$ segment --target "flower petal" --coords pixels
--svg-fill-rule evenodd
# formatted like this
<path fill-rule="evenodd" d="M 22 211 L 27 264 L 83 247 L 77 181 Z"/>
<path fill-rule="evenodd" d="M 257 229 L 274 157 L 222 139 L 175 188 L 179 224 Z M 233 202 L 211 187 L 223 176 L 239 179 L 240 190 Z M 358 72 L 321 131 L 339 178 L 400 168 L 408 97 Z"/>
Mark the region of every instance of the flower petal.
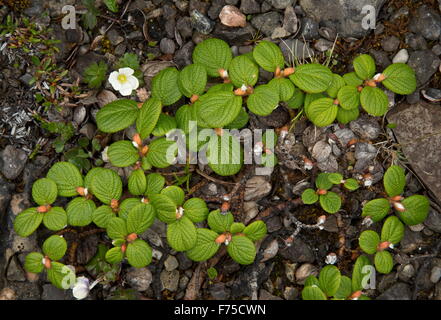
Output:
<path fill-rule="evenodd" d="M 109 82 L 115 90 L 119 91 L 121 88 L 121 84 L 119 80 L 118 79 L 119 73 L 116 71 L 115 71 L 111 73 L 108 80 L 109 80 Z"/>
<path fill-rule="evenodd" d="M 133 90 L 133 89 L 129 82 L 125 83 L 127 84 L 122 85 L 119 91 L 121 95 L 126 96 L 132 95 L 131 94 Z"/>
<path fill-rule="evenodd" d="M 127 79 L 131 86 L 133 90 L 134 90 L 138 89 L 139 85 L 139 80 L 134 76 L 129 76 L 128 79 Z"/>
<path fill-rule="evenodd" d="M 130 76 L 134 74 L 134 70 L 132 68 L 126 67 L 124 68 L 120 68 L 119 71 L 120 74 L 123 74 L 127 76 Z"/>

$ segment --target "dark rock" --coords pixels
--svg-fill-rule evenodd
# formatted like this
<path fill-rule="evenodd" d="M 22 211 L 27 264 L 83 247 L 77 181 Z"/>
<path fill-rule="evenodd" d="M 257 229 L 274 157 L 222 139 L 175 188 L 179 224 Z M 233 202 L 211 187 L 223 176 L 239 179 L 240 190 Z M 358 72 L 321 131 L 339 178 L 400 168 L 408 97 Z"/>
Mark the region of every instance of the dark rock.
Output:
<path fill-rule="evenodd" d="M 302 26 L 300 34 L 300 37 L 305 39 L 308 40 L 316 39 L 319 35 L 318 31 L 319 27 L 319 24 L 314 20 L 308 17 L 305 17 L 302 21 Z"/>
<path fill-rule="evenodd" d="M 424 242 L 422 238 L 422 236 L 420 232 L 416 232 L 412 231 L 408 228 L 406 228 L 405 231 L 403 238 L 400 243 L 401 251 L 401 252 L 406 253 L 410 253 L 418 249 Z"/>
<path fill-rule="evenodd" d="M 111 29 L 107 34 L 107 37 L 112 45 L 115 46 L 116 46 L 124 41 L 124 37 L 122 37 L 120 33 L 115 29 Z"/>
<path fill-rule="evenodd" d="M 280 230 L 283 226 L 282 222 L 279 216 L 273 216 L 267 220 L 266 221 L 268 232 L 271 233 Z"/>
<path fill-rule="evenodd" d="M 191 18 L 186 16 L 187 17 L 182 17 L 177 20 L 176 27 L 179 33 L 184 41 L 189 38 L 191 38 L 193 33 L 193 29 L 191 23 Z"/>
<path fill-rule="evenodd" d="M 189 5 L 189 12 L 193 12 L 191 11 L 195 10 L 199 11 L 202 14 L 207 14 L 210 4 L 211 3 L 203 1 L 197 0 L 190 0 Z"/>
<path fill-rule="evenodd" d="M 334 43 L 325 39 L 319 39 L 314 45 L 314 47 L 317 51 L 322 52 L 324 52 L 332 48 Z"/>
<path fill-rule="evenodd" d="M 229 27 L 225 26 L 218 22 L 215 27 L 214 31 L 212 32 L 213 36 L 224 40 L 231 45 L 240 45 L 252 38 L 256 31 L 251 24 L 247 23 L 247 24 L 244 28 L 238 27 Z"/>
<path fill-rule="evenodd" d="M 427 219 L 424 222 L 425 225 L 431 230 L 436 232 L 441 233 L 441 214 L 436 211 L 432 209 L 429 212 Z"/>
<path fill-rule="evenodd" d="M 361 9 L 366 5 L 371 5 L 375 7 L 377 13 L 379 13 L 382 6 L 385 2 L 384 0 L 343 0 L 339 1 L 317 0 L 300 0 L 300 5 L 307 15 L 319 23 L 329 21 L 337 21 L 337 32 L 344 37 L 362 37 L 372 30 L 364 30 L 363 28 L 362 21 L 365 16 Z"/>
<path fill-rule="evenodd" d="M 219 17 L 219 13 L 220 13 L 222 9 L 225 4 L 225 1 L 223 0 L 213 0 L 210 8 L 208 11 L 208 17 L 213 20 L 215 20 Z"/>
<path fill-rule="evenodd" d="M 163 38 L 160 42 L 160 49 L 162 53 L 167 54 L 172 54 L 175 52 L 176 46 L 174 41 L 170 39 L 166 38 Z"/>
<path fill-rule="evenodd" d="M 283 299 L 277 296 L 272 295 L 272 294 L 267 291 L 261 288 L 259 296 L 259 300 L 283 300 Z"/>
<path fill-rule="evenodd" d="M 51 284 L 46 284 L 44 285 L 43 286 L 43 291 L 41 297 L 42 300 L 69 300 L 73 299 L 73 298 L 72 294 L 69 294 L 70 290 L 65 290 L 59 289 L 54 286 Z"/>
<path fill-rule="evenodd" d="M 269 1 L 274 8 L 279 9 L 285 9 L 289 6 L 292 6 L 294 2 L 294 0 L 269 0 Z"/>
<path fill-rule="evenodd" d="M 210 34 L 214 27 L 215 23 L 212 21 L 207 17 L 197 10 L 193 10 L 192 12 L 191 10 L 191 24 L 194 29 L 203 34 Z"/>
<path fill-rule="evenodd" d="M 147 268 L 136 268 L 132 267 L 130 268 L 129 268 L 126 274 L 126 280 L 129 285 L 134 289 L 140 292 L 145 291 L 149 288 L 153 280 L 152 272 Z"/>
<path fill-rule="evenodd" d="M 375 50 L 376 49 L 371 49 L 369 52 L 374 58 L 377 65 L 384 69 L 392 63 L 387 54 L 383 51 Z"/>
<path fill-rule="evenodd" d="M 16 179 L 24 169 L 26 162 L 28 158 L 27 154 L 22 150 L 18 149 L 11 145 L 7 145 L 1 153 L 0 165 L 1 165 L 0 171 L 7 179 L 12 180 Z"/>
<path fill-rule="evenodd" d="M 181 67 L 181 68 L 187 65 L 192 63 L 192 54 L 194 47 L 194 43 L 190 41 L 185 44 L 181 49 L 177 50 L 175 54 L 173 59 L 177 66 Z"/>
<path fill-rule="evenodd" d="M 426 99 L 431 102 L 441 102 L 441 89 L 429 88 L 426 90 L 422 90 L 421 92 L 425 99 Z"/>
<path fill-rule="evenodd" d="M 428 50 L 424 50 L 422 51 L 416 51 L 411 54 L 409 60 L 408 65 L 412 67 L 415 71 L 417 77 L 418 85 L 421 85 L 429 81 L 432 76 L 437 72 L 440 65 L 441 61 L 432 51 Z"/>
<path fill-rule="evenodd" d="M 78 57 L 76 62 L 75 69 L 80 75 L 83 75 L 86 68 L 90 66 L 93 63 L 102 61 L 106 62 L 104 56 L 97 54 L 93 52 L 89 52 L 86 54 Z"/>
<path fill-rule="evenodd" d="M 286 109 L 282 107 L 277 107 L 271 114 L 267 116 L 259 116 L 257 117 L 260 122 L 266 126 L 273 128 L 279 128 L 286 124 L 290 119 L 289 113 Z"/>
<path fill-rule="evenodd" d="M 371 140 L 375 140 L 381 133 L 381 128 L 376 118 L 371 117 L 366 115 L 361 115 L 358 119 L 351 122 L 350 125 L 350 129 L 362 139 Z"/>
<path fill-rule="evenodd" d="M 393 285 L 393 286 L 388 289 L 382 294 L 375 299 L 380 300 L 411 300 L 411 291 L 409 285 L 400 282 Z"/>
<path fill-rule="evenodd" d="M 226 288 L 225 284 L 221 282 L 213 284 L 209 287 L 209 291 L 212 297 L 216 300 L 225 300 L 229 299 L 231 291 L 229 288 Z"/>
<path fill-rule="evenodd" d="M 304 242 L 300 239 L 295 239 L 291 246 L 281 250 L 279 252 L 284 258 L 290 260 L 291 262 L 300 263 L 306 262 L 311 263 L 315 261 L 315 257 L 313 252 L 311 248 Z"/>
<path fill-rule="evenodd" d="M 388 52 L 393 52 L 397 50 L 401 42 L 399 38 L 395 36 L 391 36 L 384 38 L 381 43 L 384 50 Z"/>
<path fill-rule="evenodd" d="M 3 221 L 3 217 L 6 211 L 10 201 L 11 197 L 11 191 L 13 190 L 14 186 L 13 184 L 9 183 L 1 177 L 0 178 L 0 221 Z"/>
<path fill-rule="evenodd" d="M 184 253 L 180 252 L 176 255 L 176 257 L 179 263 L 179 270 L 186 270 L 192 267 L 193 261 L 188 258 Z"/>
<path fill-rule="evenodd" d="M 305 59 L 313 56 L 314 55 L 314 51 L 309 46 L 309 45 L 299 40 L 295 39 L 293 40 L 289 39 L 289 40 L 282 41 L 279 45 L 280 49 L 281 49 L 283 54 L 286 61 L 291 62 L 296 58 L 301 58 L 299 59 L 305 58 Z"/>
<path fill-rule="evenodd" d="M 231 5 L 237 6 L 236 5 L 238 4 L 239 0 L 225 0 L 226 4 Z"/>
<path fill-rule="evenodd" d="M 43 173 L 47 168 L 50 159 L 48 157 L 44 156 L 38 156 L 34 158 L 36 159 L 31 160 L 25 168 L 23 172 L 23 181 L 25 184 L 25 191 L 30 193 L 32 189 L 32 185 L 34 181 L 41 177 Z"/>
<path fill-rule="evenodd" d="M 266 13 L 272 10 L 272 7 L 269 1 L 265 0 L 265 2 L 264 0 L 261 6 L 261 13 Z"/>
<path fill-rule="evenodd" d="M 166 289 L 172 292 L 175 292 L 178 288 L 180 275 L 178 270 L 174 270 L 170 272 L 165 270 L 163 270 L 160 275 L 161 284 L 163 289 Z"/>
<path fill-rule="evenodd" d="M 406 102 L 410 104 L 416 104 L 420 102 L 421 101 L 420 92 L 419 90 L 418 90 L 413 93 L 407 96 L 406 97 Z"/>
<path fill-rule="evenodd" d="M 397 124 L 397 127 L 393 130 L 401 146 L 402 145 L 404 154 L 418 176 L 424 183 L 435 195 L 441 201 L 441 168 L 435 165 L 441 157 L 441 140 L 437 137 L 436 133 L 441 131 L 441 109 L 439 105 L 420 102 L 422 103 L 414 105 L 402 104 L 394 108 L 388 116 L 388 121 Z"/>
<path fill-rule="evenodd" d="M 275 12 L 270 12 L 268 13 L 260 14 L 255 16 L 251 19 L 251 23 L 255 28 L 259 30 L 266 36 L 271 36 L 275 28 L 280 27 L 281 27 L 281 17 L 279 13 Z"/>
<path fill-rule="evenodd" d="M 419 7 L 416 15 L 414 15 L 409 25 L 409 28 L 412 32 L 420 34 L 429 40 L 438 40 L 441 35 L 441 18 L 440 14 L 431 8 L 425 5 Z"/>
<path fill-rule="evenodd" d="M 242 0 L 241 2 L 240 9 L 242 13 L 247 14 L 253 14 L 260 13 L 260 4 L 255 0 Z"/>
<path fill-rule="evenodd" d="M 405 36 L 405 43 L 410 46 L 410 48 L 414 49 L 415 50 L 424 50 L 428 49 L 427 41 L 424 38 L 424 37 L 418 34 L 418 35 L 411 33 L 407 33 Z"/>

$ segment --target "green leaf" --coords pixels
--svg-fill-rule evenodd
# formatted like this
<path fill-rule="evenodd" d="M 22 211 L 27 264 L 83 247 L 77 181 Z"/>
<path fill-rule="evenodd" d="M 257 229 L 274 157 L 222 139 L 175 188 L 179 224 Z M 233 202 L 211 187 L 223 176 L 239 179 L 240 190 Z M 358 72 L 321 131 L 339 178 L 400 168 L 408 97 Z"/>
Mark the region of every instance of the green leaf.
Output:
<path fill-rule="evenodd" d="M 190 121 L 197 121 L 197 117 L 195 114 L 194 110 L 194 106 L 190 105 L 182 105 L 177 111 L 175 115 L 177 126 L 180 129 L 186 134 L 188 134 L 191 130 L 190 125 Z"/>
<path fill-rule="evenodd" d="M 234 95 L 234 93 L 226 91 L 220 91 L 222 92 L 208 93 L 201 98 L 197 116 L 208 125 L 213 128 L 222 128 L 232 122 L 239 114 L 242 107 L 242 97 Z"/>
<path fill-rule="evenodd" d="M 106 261 L 112 264 L 120 263 L 123 259 L 124 258 L 124 254 L 121 250 L 121 247 L 116 247 L 112 248 L 106 252 L 105 257 Z"/>
<path fill-rule="evenodd" d="M 117 0 L 104 0 L 104 3 L 109 10 L 115 13 L 116 13 L 120 10 L 119 9 L 118 5 Z"/>
<path fill-rule="evenodd" d="M 390 204 L 388 200 L 383 198 L 379 198 L 381 199 L 375 199 L 370 201 L 365 204 L 362 210 L 362 216 L 365 217 L 369 217 L 375 222 L 381 221 L 389 212 L 390 210 Z"/>
<path fill-rule="evenodd" d="M 333 184 L 329 179 L 329 173 L 320 173 L 317 177 L 315 183 L 315 184 L 318 189 L 324 190 L 328 190 L 332 188 Z"/>
<path fill-rule="evenodd" d="M 314 300 L 312 301 L 321 300 L 327 300 L 327 298 L 326 296 L 320 288 L 316 286 L 307 286 L 309 287 L 305 287 L 302 291 L 302 300 Z"/>
<path fill-rule="evenodd" d="M 346 110 L 342 108 L 338 108 L 337 119 L 338 122 L 342 124 L 347 124 L 352 121 L 358 119 L 360 111 L 359 112 L 359 108 L 352 109 L 350 110 Z"/>
<path fill-rule="evenodd" d="M 134 123 L 139 113 L 139 110 L 136 102 L 131 100 L 126 99 L 122 99 L 111 102 L 98 111 L 96 118 L 98 129 L 104 132 L 108 133 L 112 133 L 120 131 L 128 127 Z"/>
<path fill-rule="evenodd" d="M 94 178 L 100 171 L 101 170 L 105 169 L 100 167 L 94 167 L 96 168 L 92 168 L 86 175 L 84 179 L 84 187 L 88 189 L 91 189 L 92 185 L 92 182 Z"/>
<path fill-rule="evenodd" d="M 92 216 L 93 221 L 98 227 L 103 228 L 107 228 L 109 220 L 115 217 L 115 213 L 113 211 L 110 206 L 104 205 L 101 206 L 95 209 Z"/>
<path fill-rule="evenodd" d="M 156 139 L 150 143 L 148 152 L 146 156 L 147 161 L 155 167 L 160 168 L 165 168 L 169 166 L 174 162 L 177 152 L 177 145 L 175 141 L 170 141 L 165 138 Z"/>
<path fill-rule="evenodd" d="M 304 64 L 297 67 L 295 73 L 289 76 L 290 80 L 294 82 L 295 85 L 304 91 L 308 93 L 319 93 L 324 92 L 330 87 L 333 80 L 333 75 L 329 68 L 319 64 Z"/>
<path fill-rule="evenodd" d="M 183 207 L 185 216 L 195 223 L 205 221 L 208 215 L 209 211 L 209 210 L 204 200 L 203 200 L 199 198 L 191 198 L 184 203 Z"/>
<path fill-rule="evenodd" d="M 156 126 L 161 114 L 162 109 L 162 105 L 160 100 L 152 97 L 145 102 L 142 106 L 139 112 L 139 115 L 136 120 L 136 127 L 137 131 L 140 135 L 141 139 L 147 138 L 153 131 Z"/>
<path fill-rule="evenodd" d="M 343 78 L 340 75 L 336 74 L 331 75 L 333 76 L 331 85 L 326 91 L 330 98 L 337 98 L 337 96 L 341 88 L 345 86 L 345 82 Z"/>
<path fill-rule="evenodd" d="M 149 197 L 154 194 L 159 194 L 162 189 L 164 188 L 165 182 L 165 178 L 161 175 L 158 173 L 151 173 L 146 176 L 147 184 L 145 195 Z"/>
<path fill-rule="evenodd" d="M 193 52 L 192 58 L 194 63 L 204 66 L 206 70 L 208 75 L 212 77 L 219 77 L 219 70 L 222 69 L 227 70 L 232 59 L 232 54 L 231 50 L 229 46 L 225 41 L 219 39 L 211 38 L 203 41 L 196 46 Z"/>
<path fill-rule="evenodd" d="M 309 106 L 313 101 L 323 98 L 324 98 L 328 97 L 324 94 L 322 93 L 307 93 L 305 97 L 304 106 L 305 108 Z"/>
<path fill-rule="evenodd" d="M 164 136 L 171 131 L 175 130 L 177 127 L 177 123 L 175 118 L 169 115 L 163 113 L 160 116 L 156 126 L 152 133 L 154 136 L 159 137 Z"/>
<path fill-rule="evenodd" d="M 78 195 L 76 188 L 83 186 L 83 180 L 82 176 L 80 172 L 76 166 L 68 162 L 57 162 L 50 168 L 47 174 L 47 178 L 51 179 L 56 183 L 58 191 L 58 195 L 64 197 L 72 197 Z"/>
<path fill-rule="evenodd" d="M 357 87 L 362 85 L 363 84 L 363 80 L 359 78 L 355 72 L 351 72 L 343 75 L 343 78 L 346 84 L 346 85 L 351 86 Z"/>
<path fill-rule="evenodd" d="M 186 252 L 187 257 L 192 260 L 198 262 L 207 260 L 211 258 L 218 250 L 221 245 L 215 242 L 215 241 L 219 234 L 211 230 L 203 228 L 196 229 L 197 235 L 196 243 L 194 247 Z"/>
<path fill-rule="evenodd" d="M 262 221 L 259 220 L 252 223 L 247 226 L 243 231 L 244 234 L 252 241 L 257 241 L 263 238 L 267 233 L 267 229 L 266 224 Z"/>
<path fill-rule="evenodd" d="M 328 297 L 331 297 L 335 295 L 340 286 L 341 280 L 341 274 L 337 267 L 332 265 L 326 265 L 321 271 L 319 277 L 319 281 L 320 287 L 323 291 Z"/>
<path fill-rule="evenodd" d="M 393 260 L 392 255 L 387 251 L 380 251 L 375 254 L 374 262 L 375 264 L 376 270 L 380 273 L 384 274 L 388 274 L 392 271 L 394 263 Z"/>
<path fill-rule="evenodd" d="M 350 278 L 345 276 L 341 276 L 340 286 L 339 287 L 337 291 L 334 295 L 335 298 L 344 300 L 351 296 L 352 292 L 352 282 Z"/>
<path fill-rule="evenodd" d="M 207 149 L 207 158 L 209 167 L 217 174 L 221 176 L 229 176 L 233 175 L 237 173 L 241 170 L 242 166 L 243 158 L 243 151 L 241 146 L 237 138 L 227 133 L 225 131 L 221 137 L 217 136 L 212 136 L 209 142 Z"/>
<path fill-rule="evenodd" d="M 430 208 L 430 203 L 426 196 L 418 195 L 414 195 L 407 198 L 402 201 L 402 205 L 404 206 L 405 210 L 404 212 L 398 212 L 399 216 L 404 223 L 410 226 L 419 224 L 425 221 L 428 215 Z"/>
<path fill-rule="evenodd" d="M 182 206 L 183 203 L 185 198 L 185 194 L 183 190 L 180 187 L 176 186 L 168 186 L 161 191 L 161 194 L 168 196 L 176 205 L 177 206 Z"/>
<path fill-rule="evenodd" d="M 368 266 L 372 266 L 372 265 L 368 257 L 364 255 L 360 255 L 357 259 L 354 265 L 352 275 L 352 292 L 360 291 L 365 289 L 363 286 L 363 280 L 368 274 L 369 276 L 369 271 L 364 267 Z"/>
<path fill-rule="evenodd" d="M 142 169 L 133 170 L 129 177 L 128 182 L 128 186 L 129 192 L 133 195 L 142 195 L 145 193 L 147 186 L 147 179 L 143 170 Z"/>
<path fill-rule="evenodd" d="M 220 234 L 230 230 L 230 228 L 234 221 L 234 218 L 231 212 L 221 213 L 222 212 L 218 209 L 210 212 L 207 219 L 207 222 L 210 228 L 211 229 L 216 232 Z"/>
<path fill-rule="evenodd" d="M 346 110 L 351 110 L 359 107 L 360 103 L 360 93 L 357 88 L 358 87 L 350 86 L 343 86 L 338 92 L 338 99 L 341 107 Z"/>
<path fill-rule="evenodd" d="M 108 221 L 107 230 L 107 234 L 111 239 L 115 240 L 120 239 L 124 239 L 128 234 L 126 223 L 127 222 L 123 219 L 118 217 L 113 217 Z"/>
<path fill-rule="evenodd" d="M 389 103 L 387 95 L 380 89 L 371 87 L 365 87 L 361 92 L 360 99 L 362 107 L 370 114 L 374 116 L 383 116 L 387 112 Z"/>
<path fill-rule="evenodd" d="M 159 99 L 165 107 L 166 106 L 171 105 L 178 101 L 182 97 L 182 93 L 179 89 L 178 83 L 179 71 L 174 68 L 170 67 L 162 70 L 152 79 L 152 97 Z"/>
<path fill-rule="evenodd" d="M 248 97 L 247 102 L 247 106 L 251 112 L 257 115 L 264 116 L 271 114 L 273 110 L 277 108 L 279 101 L 279 91 L 275 90 L 273 86 L 267 85 L 261 85 L 256 88 L 252 94 Z"/>
<path fill-rule="evenodd" d="M 191 249 L 196 245 L 197 237 L 196 227 L 190 219 L 184 216 L 172 223 L 167 226 L 167 239 L 169 244 L 174 250 L 178 251 L 187 251 Z"/>
<path fill-rule="evenodd" d="M 341 207 L 341 199 L 339 195 L 333 192 L 328 192 L 324 195 L 320 195 L 319 199 L 321 207 L 327 212 L 333 214 L 331 213 L 335 213 L 339 211 Z"/>
<path fill-rule="evenodd" d="M 393 165 L 387 169 L 383 179 L 384 187 L 387 193 L 390 197 L 394 197 L 403 194 L 406 182 L 405 173 L 403 168 L 399 166 Z"/>
<path fill-rule="evenodd" d="M 40 253 L 35 252 L 31 252 L 26 256 L 25 261 L 24 267 L 26 271 L 33 273 L 39 273 L 43 272 L 44 268 L 44 266 L 42 262 L 44 258 L 44 256 Z"/>
<path fill-rule="evenodd" d="M 203 94 L 206 86 L 207 80 L 207 73 L 205 69 L 202 65 L 195 64 L 191 64 L 182 69 L 179 74 L 178 81 L 179 89 L 186 97 L 191 98 L 194 94 L 199 96 Z"/>
<path fill-rule="evenodd" d="M 403 237 L 404 235 L 404 226 L 399 219 L 395 216 L 389 216 L 385 221 L 382 228 L 381 235 L 381 240 L 382 242 L 386 241 L 391 243 L 395 245 L 399 243 Z"/>
<path fill-rule="evenodd" d="M 234 90 L 234 85 L 231 83 L 221 83 L 211 86 L 207 91 L 207 93 L 211 93 L 220 92 L 224 91 L 231 92 Z"/>
<path fill-rule="evenodd" d="M 417 82 L 415 72 L 411 67 L 406 64 L 402 63 L 397 63 L 391 65 L 384 70 L 383 75 L 387 77 L 382 83 L 385 87 L 394 92 L 401 95 L 408 95 L 412 93 L 416 90 L 417 86 Z"/>
<path fill-rule="evenodd" d="M 57 235 L 52 235 L 52 236 L 46 239 L 43 244 L 42 249 L 45 255 L 49 257 L 52 260 L 58 260 L 62 259 L 65 254 L 67 250 L 67 243 L 65 239 L 61 236 Z"/>
<path fill-rule="evenodd" d="M 367 230 L 362 232 L 359 239 L 359 244 L 362 250 L 368 254 L 373 254 L 377 252 L 377 248 L 380 242 L 380 237 L 377 232 L 371 230 Z"/>
<path fill-rule="evenodd" d="M 319 199 L 319 197 L 316 192 L 316 191 L 310 188 L 304 191 L 301 196 L 302 200 L 303 203 L 308 205 L 316 203 Z"/>
<path fill-rule="evenodd" d="M 52 204 L 56 200 L 58 193 L 57 187 L 56 183 L 52 180 L 47 178 L 42 178 L 35 181 L 32 187 L 32 196 L 35 202 L 39 205 L 47 205 Z"/>
<path fill-rule="evenodd" d="M 316 100 L 311 103 L 307 106 L 305 106 L 305 112 L 309 120 L 319 127 L 324 127 L 329 125 L 333 123 L 337 116 L 338 106 L 334 104 L 334 100 L 330 98 L 323 98 Z"/>
<path fill-rule="evenodd" d="M 230 233 L 234 234 L 241 233 L 243 232 L 246 227 L 243 223 L 236 222 L 232 224 L 230 228 Z"/>
<path fill-rule="evenodd" d="M 122 201 L 119 206 L 118 216 L 124 219 L 127 219 L 128 214 L 132 208 L 133 208 L 138 205 L 141 201 L 141 199 L 137 198 L 127 198 Z"/>
<path fill-rule="evenodd" d="M 253 263 L 256 255 L 256 250 L 254 245 L 252 241 L 248 237 L 235 235 L 231 240 L 227 247 L 227 251 L 231 258 L 238 263 L 243 265 L 247 265 Z"/>
<path fill-rule="evenodd" d="M 341 184 L 342 179 L 343 181 L 343 176 L 341 174 L 337 173 L 330 173 L 328 176 L 328 180 L 332 183 L 337 185 Z"/>
<path fill-rule="evenodd" d="M 284 58 L 282 52 L 279 47 L 275 44 L 269 41 L 262 41 L 253 49 L 253 57 L 259 66 L 263 69 L 270 72 L 275 72 L 277 68 L 283 69 L 285 63 Z"/>
<path fill-rule="evenodd" d="M 159 220 L 163 222 L 168 224 L 172 223 L 176 221 L 176 212 L 177 208 L 176 205 L 173 200 L 168 197 L 168 196 L 160 194 L 154 194 L 156 195 L 151 195 L 150 198 L 152 204 L 156 210 L 157 215 Z"/>
<path fill-rule="evenodd" d="M 354 68 L 356 73 L 358 77 L 364 80 L 372 79 L 375 74 L 376 71 L 376 67 L 374 59 L 370 56 L 366 54 L 362 54 L 355 58 L 353 62 Z"/>
<path fill-rule="evenodd" d="M 128 141 L 118 141 L 109 146 L 107 153 L 109 159 L 113 166 L 118 167 L 126 167 L 130 166 L 134 164 L 138 161 L 139 157 L 138 150 L 134 148 L 132 142 Z"/>
<path fill-rule="evenodd" d="M 295 88 L 295 90 L 291 99 L 287 101 L 288 108 L 289 107 L 293 109 L 298 109 L 302 107 L 304 103 L 305 99 L 305 93 L 301 90 L 299 88 Z"/>
<path fill-rule="evenodd" d="M 92 222 L 93 213 L 96 208 L 95 204 L 92 200 L 88 200 L 82 197 L 78 197 L 70 201 L 66 207 L 66 211 L 68 219 L 68 224 L 74 226 L 82 227 L 88 225 Z"/>
<path fill-rule="evenodd" d="M 225 126 L 226 129 L 240 129 L 244 128 L 247 124 L 249 120 L 249 116 L 245 108 L 241 108 L 239 115 L 235 118 L 232 122 Z"/>
<path fill-rule="evenodd" d="M 153 224 L 156 217 L 154 207 L 150 204 L 140 203 L 132 208 L 129 212 L 127 216 L 127 231 L 129 234 L 133 233 L 137 234 L 141 234 L 149 228 Z"/>
<path fill-rule="evenodd" d="M 36 208 L 28 208 L 22 212 L 15 218 L 14 223 L 14 229 L 17 234 L 22 237 L 27 237 L 33 233 L 37 229 L 41 223 L 43 219 L 44 213 L 39 213 Z"/>
<path fill-rule="evenodd" d="M 51 268 L 47 270 L 47 276 L 49 281 L 57 288 L 66 290 L 70 288 L 75 284 L 76 278 L 75 273 L 72 269 L 65 265 L 58 262 L 51 262 Z"/>
<path fill-rule="evenodd" d="M 107 64 L 103 61 L 98 61 L 100 62 L 95 62 L 91 64 L 84 70 L 83 77 L 84 82 L 87 83 L 89 88 L 94 89 L 99 89 L 102 85 L 106 78 L 106 75 L 108 68 Z"/>
<path fill-rule="evenodd" d="M 150 246 L 144 241 L 140 239 L 136 239 L 136 240 L 128 244 L 126 252 L 127 259 L 130 265 L 136 268 L 141 268 L 146 266 L 150 264 L 152 259 L 152 250 Z"/>
<path fill-rule="evenodd" d="M 351 191 L 355 191 L 356 190 L 360 187 L 358 181 L 354 179 L 350 178 L 345 181 L 344 186 L 345 188 Z"/>
<path fill-rule="evenodd" d="M 318 287 L 319 285 L 319 281 L 316 276 L 312 275 L 311 275 L 307 277 L 304 284 L 304 287 L 312 286 L 316 286 Z"/>
<path fill-rule="evenodd" d="M 68 219 L 67 220 L 67 215 L 64 209 L 60 207 L 52 207 L 48 212 L 44 213 L 43 218 L 43 223 L 49 230 L 56 231 L 60 230 L 66 227 Z"/>
<path fill-rule="evenodd" d="M 243 85 L 248 86 L 252 86 L 252 87 L 256 84 L 258 79 L 259 71 L 258 67 L 247 57 L 242 55 L 243 56 L 238 56 L 232 59 L 229 68 L 229 76 L 234 86 L 239 87 Z"/>
<path fill-rule="evenodd" d="M 114 171 L 110 169 L 103 169 L 98 172 L 95 176 L 92 182 L 92 192 L 98 200 L 105 204 L 110 204 L 112 200 L 119 200 L 122 194 L 122 181 L 118 174 Z"/>

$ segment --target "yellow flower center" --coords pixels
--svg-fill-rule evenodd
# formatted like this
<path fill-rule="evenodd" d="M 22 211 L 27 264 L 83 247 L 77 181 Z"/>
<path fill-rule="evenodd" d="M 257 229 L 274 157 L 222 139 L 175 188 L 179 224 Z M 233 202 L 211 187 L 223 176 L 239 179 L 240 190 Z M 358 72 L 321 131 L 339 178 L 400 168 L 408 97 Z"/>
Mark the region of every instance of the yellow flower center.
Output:
<path fill-rule="evenodd" d="M 127 81 L 127 76 L 123 74 L 120 74 L 118 77 L 118 81 L 121 83 L 126 83 Z"/>

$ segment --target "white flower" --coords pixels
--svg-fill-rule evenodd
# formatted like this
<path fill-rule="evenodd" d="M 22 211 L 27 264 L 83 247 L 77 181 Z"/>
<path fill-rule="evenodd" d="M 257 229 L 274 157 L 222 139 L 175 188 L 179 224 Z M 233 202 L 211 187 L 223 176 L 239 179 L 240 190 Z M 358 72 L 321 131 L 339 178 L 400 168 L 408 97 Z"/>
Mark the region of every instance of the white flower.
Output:
<path fill-rule="evenodd" d="M 91 284 L 88 278 L 81 276 L 83 277 L 78 277 L 74 286 L 72 290 L 73 295 L 76 299 L 81 300 L 86 298 L 89 294 L 90 290 L 92 290 L 102 279 L 99 278 L 96 280 Z"/>
<path fill-rule="evenodd" d="M 101 154 L 102 158 L 103 161 L 105 162 L 109 162 L 108 153 L 107 155 L 108 150 L 108 146 L 106 147 L 105 148 Z"/>
<path fill-rule="evenodd" d="M 133 90 L 136 90 L 139 86 L 139 81 L 134 75 L 134 70 L 130 68 L 120 68 L 119 70 L 111 73 L 109 77 L 109 81 L 115 90 L 119 91 L 121 95 L 125 96 L 129 96 Z"/>
<path fill-rule="evenodd" d="M 326 256 L 325 261 L 326 264 L 334 265 L 337 261 L 337 255 L 334 253 L 330 253 L 330 254 Z"/>

